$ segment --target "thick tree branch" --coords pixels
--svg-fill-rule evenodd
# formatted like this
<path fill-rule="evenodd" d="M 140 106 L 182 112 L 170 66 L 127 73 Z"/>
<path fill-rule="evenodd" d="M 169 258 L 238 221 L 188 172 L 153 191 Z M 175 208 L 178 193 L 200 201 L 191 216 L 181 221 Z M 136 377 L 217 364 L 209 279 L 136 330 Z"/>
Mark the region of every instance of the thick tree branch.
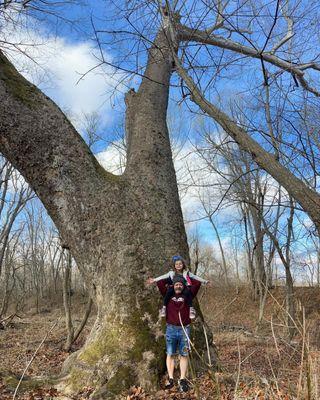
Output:
<path fill-rule="evenodd" d="M 99 164 L 81 137 L 58 107 L 36 87 L 23 78 L 4 55 L 0 52 L 0 150 L 11 163 L 19 170 L 42 200 L 50 215 L 66 239 L 71 232 L 66 233 L 68 229 L 74 229 L 73 233 L 78 234 L 85 229 L 86 222 L 95 211 L 95 204 L 100 201 L 108 208 L 107 198 L 112 202 L 114 190 L 118 187 L 119 178 L 105 171 Z"/>
<path fill-rule="evenodd" d="M 131 90 L 127 93 L 125 101 L 127 106 L 126 121 L 127 147 L 127 160 L 126 175 L 137 175 L 141 174 L 154 179 L 155 172 L 158 178 L 165 176 L 172 167 L 172 158 L 168 130 L 166 122 L 166 116 L 168 103 L 169 87 L 173 64 L 173 60 L 167 37 L 168 33 L 166 27 L 162 27 L 159 31 L 155 40 L 152 46 L 148 52 L 148 60 L 146 69 L 138 92 Z M 160 167 L 160 157 L 162 161 L 165 152 L 167 163 L 162 162 Z M 159 172 L 158 168 L 163 169 L 163 174 Z M 157 134 L 154 134 L 155 130 L 157 130 Z M 140 170 L 143 165 L 143 171 Z M 150 185 L 150 179 L 147 180 Z"/>

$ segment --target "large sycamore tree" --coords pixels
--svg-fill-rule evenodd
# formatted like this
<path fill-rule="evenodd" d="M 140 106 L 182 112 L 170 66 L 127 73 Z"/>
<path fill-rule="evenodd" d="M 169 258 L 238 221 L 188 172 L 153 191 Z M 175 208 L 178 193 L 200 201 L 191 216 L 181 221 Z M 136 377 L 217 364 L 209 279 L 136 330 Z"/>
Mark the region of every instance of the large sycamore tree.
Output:
<path fill-rule="evenodd" d="M 32 84 L 22 77 L 4 54 L 0 52 L 0 148 L 2 153 L 27 180 L 41 200 L 58 229 L 65 247 L 69 248 L 75 260 L 97 306 L 97 318 L 86 343 L 80 351 L 70 356 L 64 366 L 63 386 L 66 390 L 74 392 L 87 385 L 96 387 L 94 398 L 114 397 L 133 384 L 138 384 L 149 390 L 157 387 L 160 374 L 164 371 L 164 340 L 158 320 L 159 295 L 144 285 L 148 276 L 155 276 L 164 272 L 163 265 L 177 252 L 188 259 L 188 247 L 178 193 L 166 120 L 170 79 L 172 73 L 173 57 L 167 40 L 168 30 L 160 26 L 154 42 L 148 51 L 147 65 L 138 91 L 130 90 L 125 97 L 126 119 L 127 163 L 122 176 L 115 176 L 102 168 L 81 137 L 57 105 Z"/>
<path fill-rule="evenodd" d="M 52 101 L 20 75 L 4 54 L 0 54 L 0 151 L 24 176 L 42 201 L 58 229 L 65 245 L 72 253 L 97 305 L 97 319 L 83 348 L 69 358 L 65 365 L 64 385 L 73 392 L 88 384 L 96 387 L 94 398 L 114 397 L 132 384 L 139 384 L 148 389 L 157 386 L 159 374 L 163 369 L 163 343 L 157 320 L 157 301 L 152 290 L 143 285 L 147 277 L 162 272 L 162 264 L 177 252 L 188 258 L 188 248 L 178 194 L 166 119 L 171 75 L 175 69 L 181 78 L 183 95 L 199 105 L 200 109 L 220 124 L 239 146 L 251 155 L 255 162 L 273 176 L 299 203 L 319 230 L 320 200 L 314 186 L 295 175 L 273 150 L 266 149 L 250 135 L 246 128 L 216 105 L 201 87 L 211 87 L 213 82 L 203 71 L 209 71 L 211 66 L 196 64 L 196 57 L 203 49 L 215 60 L 214 54 L 221 59 L 225 51 L 261 63 L 265 82 L 268 87 L 267 64 L 275 68 L 274 79 L 283 73 L 289 74 L 302 89 L 318 97 L 318 92 L 305 77 L 305 70 L 320 71 L 317 62 L 288 62 L 278 54 L 292 38 L 291 16 L 283 9 L 283 14 L 289 28 L 286 36 L 277 35 L 271 50 L 267 47 L 277 20 L 276 16 L 270 30 L 264 29 L 268 40 L 263 46 L 245 44 L 231 39 L 235 31 L 243 38 L 246 34 L 242 28 L 229 23 L 242 9 L 237 2 L 199 2 L 203 5 L 198 18 L 193 18 L 197 1 L 184 16 L 182 10 L 189 8 L 189 2 L 168 1 L 165 8 L 157 2 L 146 2 L 146 7 L 156 15 L 154 26 L 158 32 L 153 36 L 146 36 L 146 32 L 133 27 L 129 12 L 126 17 L 131 34 L 147 45 L 146 69 L 137 71 L 142 77 L 138 91 L 130 90 L 125 97 L 126 115 L 127 164 L 123 175 L 115 176 L 101 167 L 80 136 L 61 111 Z M 226 68 L 232 60 L 227 59 L 224 66 L 211 63 L 219 70 Z M 254 20 L 257 2 L 242 2 L 252 5 Z M 140 12 L 142 1 L 127 3 L 135 5 Z M 279 141 L 279 135 L 269 134 L 274 142 Z M 234 5 L 233 15 L 227 8 L 228 4 Z M 119 29 L 119 34 L 128 33 L 123 29 Z"/>

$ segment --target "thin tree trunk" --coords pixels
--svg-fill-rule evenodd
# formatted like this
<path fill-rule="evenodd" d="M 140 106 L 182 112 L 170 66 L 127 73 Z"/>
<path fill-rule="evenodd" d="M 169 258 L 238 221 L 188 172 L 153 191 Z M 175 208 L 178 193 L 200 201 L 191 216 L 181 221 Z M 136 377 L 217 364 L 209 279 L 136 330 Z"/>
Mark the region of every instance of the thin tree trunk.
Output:
<path fill-rule="evenodd" d="M 0 318 L 1 320 L 6 313 L 8 308 L 8 290 L 7 283 L 5 283 L 5 287 L 3 292 L 2 294 L 2 298 L 0 310 Z"/>
<path fill-rule="evenodd" d="M 292 197 L 290 197 L 290 214 L 288 220 L 287 236 L 286 251 L 285 257 L 287 262 L 284 264 L 286 273 L 286 294 L 287 316 L 287 322 L 289 338 L 292 339 L 295 333 L 296 329 L 294 325 L 295 315 L 294 291 L 293 280 L 290 267 L 291 263 L 290 249 L 293 233 L 294 206 L 294 203 Z"/>
<path fill-rule="evenodd" d="M 290 196 L 290 214 L 287 223 L 287 239 L 285 247 L 285 254 L 280 246 L 278 241 L 274 234 L 269 230 L 264 220 L 265 229 L 267 233 L 273 241 L 277 250 L 283 265 L 285 269 L 286 277 L 286 316 L 288 335 L 291 340 L 294 335 L 296 330 L 294 325 L 295 315 L 294 293 L 294 289 L 293 280 L 290 267 L 291 263 L 290 250 L 293 232 L 294 206 L 293 198 Z"/>
<path fill-rule="evenodd" d="M 246 249 L 248 265 L 249 275 L 249 281 L 251 285 L 253 296 L 254 298 L 256 295 L 257 290 L 256 286 L 255 271 L 253 263 L 253 259 L 252 255 L 251 246 L 249 235 L 249 225 L 248 214 L 246 210 L 243 206 L 241 206 L 241 210 L 243 214 L 244 222 L 245 233 L 246 245 Z"/>
<path fill-rule="evenodd" d="M 296 328 L 294 324 L 295 316 L 295 309 L 294 292 L 294 288 L 292 276 L 290 269 L 290 266 L 285 265 L 286 279 L 286 308 L 287 314 L 286 318 L 287 322 L 288 334 L 290 340 L 292 339 L 296 331 Z"/>
<path fill-rule="evenodd" d="M 209 220 L 215 232 L 216 236 L 218 240 L 219 247 L 222 259 L 222 264 L 224 276 L 224 282 L 226 286 L 229 284 L 228 275 L 228 269 L 226 260 L 222 244 L 218 230 L 216 226 L 213 221 L 212 216 L 210 216 Z"/>
<path fill-rule="evenodd" d="M 63 284 L 63 301 L 64 305 L 66 322 L 67 338 L 64 347 L 65 351 L 69 351 L 74 340 L 74 329 L 72 321 L 71 308 L 71 276 L 72 258 L 69 250 L 67 253 L 67 259 L 65 265 L 64 277 Z"/>
<path fill-rule="evenodd" d="M 195 246 L 194 257 L 194 274 L 197 274 L 198 272 L 198 268 L 200 263 L 199 256 L 199 242 L 198 237 L 194 240 L 196 240 Z"/>
<path fill-rule="evenodd" d="M 91 298 L 89 298 L 85 311 L 85 312 L 79 326 L 78 327 L 75 332 L 74 335 L 72 343 L 73 344 L 78 338 L 86 325 L 92 309 L 93 302 Z"/>

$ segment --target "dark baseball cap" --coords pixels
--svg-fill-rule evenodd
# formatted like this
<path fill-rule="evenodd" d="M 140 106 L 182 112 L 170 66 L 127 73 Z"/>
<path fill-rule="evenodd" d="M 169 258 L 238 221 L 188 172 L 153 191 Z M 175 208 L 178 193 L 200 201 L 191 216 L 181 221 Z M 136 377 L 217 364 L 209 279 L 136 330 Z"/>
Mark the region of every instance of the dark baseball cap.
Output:
<path fill-rule="evenodd" d="M 172 282 L 173 280 L 173 286 L 176 283 L 180 282 L 181 283 L 184 285 L 185 285 L 185 281 L 184 277 L 180 275 L 177 275 L 173 277 Z"/>

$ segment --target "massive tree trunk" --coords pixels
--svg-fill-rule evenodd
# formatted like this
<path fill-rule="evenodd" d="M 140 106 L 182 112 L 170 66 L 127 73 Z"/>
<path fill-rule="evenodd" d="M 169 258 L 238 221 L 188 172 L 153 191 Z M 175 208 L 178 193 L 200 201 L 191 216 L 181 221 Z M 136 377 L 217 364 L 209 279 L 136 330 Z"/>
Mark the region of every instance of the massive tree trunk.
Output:
<path fill-rule="evenodd" d="M 127 112 L 126 125 L 128 145 L 128 159 L 125 173 L 121 176 L 113 176 L 100 166 L 84 142 L 57 106 L 34 86 L 28 82 L 17 72 L 4 55 L 0 55 L 0 150 L 28 181 L 42 201 L 59 230 L 63 241 L 71 251 L 96 303 L 98 311 L 97 319 L 83 348 L 69 359 L 65 366 L 66 377 L 63 384 L 73 391 L 90 384 L 97 387 L 95 398 L 112 398 L 132 384 L 139 384 L 146 388 L 154 388 L 164 364 L 164 343 L 157 322 L 158 300 L 153 289 L 146 288 L 144 284 L 146 277 L 162 273 L 164 262 L 177 252 L 188 258 L 188 248 L 178 194 L 166 121 L 169 86 L 172 64 L 170 52 L 166 45 L 165 31 L 160 30 L 149 53 L 148 65 L 138 92 L 130 91 L 126 97 Z"/>

